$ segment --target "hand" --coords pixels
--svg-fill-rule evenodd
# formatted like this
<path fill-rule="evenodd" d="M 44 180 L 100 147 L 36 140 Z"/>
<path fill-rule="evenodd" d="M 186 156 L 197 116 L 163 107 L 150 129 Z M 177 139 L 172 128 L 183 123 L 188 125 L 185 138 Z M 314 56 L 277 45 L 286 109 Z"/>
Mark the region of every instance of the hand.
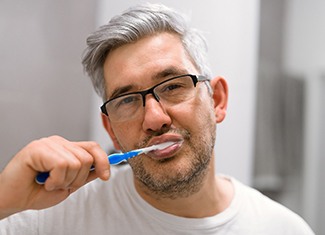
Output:
<path fill-rule="evenodd" d="M 109 176 L 109 164 L 107 158 L 107 154 L 101 149 L 99 145 L 93 142 L 71 142 L 59 136 L 53 136 L 48 138 L 44 138 L 30 143 L 14 156 L 0 175 L 0 219 L 21 211 L 29 209 L 44 209 L 55 205 L 66 199 L 72 193 L 82 186 L 98 177 L 104 180 L 108 180 Z M 49 172 L 50 174 L 44 185 L 39 185 L 35 182 L 35 178 L 38 172 Z M 93 164 L 95 167 L 95 171 L 88 171 Z"/>

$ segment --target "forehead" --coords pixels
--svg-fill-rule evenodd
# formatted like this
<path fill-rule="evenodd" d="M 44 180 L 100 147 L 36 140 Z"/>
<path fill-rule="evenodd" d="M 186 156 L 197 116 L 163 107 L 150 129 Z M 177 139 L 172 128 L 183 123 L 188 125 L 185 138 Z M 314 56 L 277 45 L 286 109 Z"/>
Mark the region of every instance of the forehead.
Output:
<path fill-rule="evenodd" d="M 104 64 L 104 75 L 106 86 L 106 92 L 109 97 L 111 95 L 113 90 L 123 86 L 132 86 L 136 89 L 142 89 L 155 83 L 155 80 L 163 78 L 167 76 L 178 75 L 182 73 L 192 73 L 196 72 L 195 67 L 183 46 L 183 45 L 178 35 L 169 33 L 160 33 L 155 35 L 149 36 L 141 39 L 135 43 L 127 44 L 113 50 L 107 57 Z"/>

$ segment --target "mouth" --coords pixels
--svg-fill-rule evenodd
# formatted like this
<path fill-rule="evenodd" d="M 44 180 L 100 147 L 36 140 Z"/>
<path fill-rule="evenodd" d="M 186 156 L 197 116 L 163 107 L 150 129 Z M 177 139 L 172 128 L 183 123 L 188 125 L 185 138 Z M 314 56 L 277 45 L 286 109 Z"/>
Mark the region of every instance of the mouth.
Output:
<path fill-rule="evenodd" d="M 146 155 L 155 160 L 159 160 L 168 159 L 174 157 L 179 150 L 181 149 L 183 142 L 183 140 L 179 140 L 177 141 L 173 141 L 174 143 L 162 149 L 154 150 L 147 153 Z"/>

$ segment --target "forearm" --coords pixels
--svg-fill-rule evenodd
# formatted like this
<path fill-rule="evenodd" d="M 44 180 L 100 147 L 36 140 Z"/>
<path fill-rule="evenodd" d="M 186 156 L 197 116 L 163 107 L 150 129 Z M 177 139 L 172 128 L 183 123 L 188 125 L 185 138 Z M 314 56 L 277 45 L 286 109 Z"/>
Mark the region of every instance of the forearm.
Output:
<path fill-rule="evenodd" d="M 0 220 L 1 220 L 14 214 L 19 212 L 19 210 L 12 208 L 11 207 L 8 202 L 8 197 L 10 197 L 8 193 L 7 193 L 10 189 L 11 188 L 6 188 L 7 186 L 3 179 L 2 173 L 0 173 Z"/>
<path fill-rule="evenodd" d="M 0 220 L 1 220 L 12 215 L 16 213 L 18 213 L 18 211 L 11 210 L 7 208 L 2 208 L 1 206 L 0 211 Z"/>

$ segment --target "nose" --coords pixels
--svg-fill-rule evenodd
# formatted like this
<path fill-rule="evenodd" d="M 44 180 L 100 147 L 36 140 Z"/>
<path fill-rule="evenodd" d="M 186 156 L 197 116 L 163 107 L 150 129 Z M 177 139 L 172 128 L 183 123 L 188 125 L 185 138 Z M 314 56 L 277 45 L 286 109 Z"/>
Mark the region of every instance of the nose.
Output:
<path fill-rule="evenodd" d="M 171 118 L 168 114 L 164 106 L 159 102 L 157 100 L 153 95 L 150 95 L 146 96 L 146 103 L 144 107 L 144 116 L 142 125 L 145 132 L 149 132 L 150 133 L 155 132 L 159 132 L 163 129 L 169 128 L 171 125 Z"/>

